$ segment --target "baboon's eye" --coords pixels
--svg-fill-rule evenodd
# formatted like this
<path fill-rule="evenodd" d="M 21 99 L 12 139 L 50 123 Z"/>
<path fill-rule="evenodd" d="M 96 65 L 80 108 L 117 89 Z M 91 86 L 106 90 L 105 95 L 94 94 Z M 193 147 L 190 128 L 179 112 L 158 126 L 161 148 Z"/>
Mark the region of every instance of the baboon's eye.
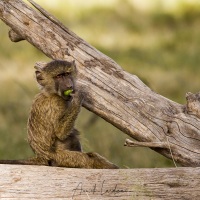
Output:
<path fill-rule="evenodd" d="M 55 78 L 59 78 L 57 79 L 62 78 L 70 75 L 70 73 L 69 72 L 65 72 L 65 73 L 58 74 Z"/>

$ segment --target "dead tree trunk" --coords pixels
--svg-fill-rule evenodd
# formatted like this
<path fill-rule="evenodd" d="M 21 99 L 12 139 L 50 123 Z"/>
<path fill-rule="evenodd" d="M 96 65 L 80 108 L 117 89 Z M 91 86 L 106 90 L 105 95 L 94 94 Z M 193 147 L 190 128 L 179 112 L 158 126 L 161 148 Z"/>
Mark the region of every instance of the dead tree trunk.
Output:
<path fill-rule="evenodd" d="M 37 11 L 27 5 L 20 0 L 0 0 L 0 17 L 7 25 L 11 27 L 10 36 L 11 40 L 16 42 L 25 39 L 48 56 L 54 59 L 76 60 L 78 71 L 79 84 L 87 88 L 84 107 L 100 116 L 139 142 L 126 141 L 127 146 L 148 146 L 167 157 L 184 166 L 200 166 L 200 94 L 194 95 L 190 93 L 187 94 L 187 105 L 181 105 L 170 100 L 156 93 L 149 88 L 137 77 L 124 71 L 120 66 L 111 59 L 97 50 L 65 27 L 57 20 L 45 11 L 31 0 L 29 0 L 40 12 Z"/>

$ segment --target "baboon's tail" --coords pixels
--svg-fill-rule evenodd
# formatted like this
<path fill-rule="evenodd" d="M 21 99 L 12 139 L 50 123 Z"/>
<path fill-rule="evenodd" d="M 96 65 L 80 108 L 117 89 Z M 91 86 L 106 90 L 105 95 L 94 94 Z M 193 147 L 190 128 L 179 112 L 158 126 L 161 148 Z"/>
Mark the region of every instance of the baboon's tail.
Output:
<path fill-rule="evenodd" d="M 48 162 L 48 161 L 36 158 L 30 158 L 32 159 L 22 160 L 24 159 L 20 160 L 0 160 L 0 164 L 7 164 L 22 165 L 49 165 Z"/>

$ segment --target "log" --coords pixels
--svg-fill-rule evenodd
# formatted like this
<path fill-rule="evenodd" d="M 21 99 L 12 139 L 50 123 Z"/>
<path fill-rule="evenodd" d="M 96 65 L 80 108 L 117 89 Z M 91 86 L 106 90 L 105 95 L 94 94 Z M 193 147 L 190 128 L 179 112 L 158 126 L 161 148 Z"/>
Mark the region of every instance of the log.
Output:
<path fill-rule="evenodd" d="M 110 200 L 117 199 L 115 200 L 124 199 L 128 200 L 131 199 L 144 200 L 151 199 L 156 200 L 163 199 L 161 200 L 191 199 L 195 200 L 200 199 L 200 168 L 190 168 L 146 169 L 121 169 L 117 170 L 79 169 L 61 168 L 41 166 L 30 166 L 8 165 L 0 165 L 0 198 L 3 199 L 78 199 L 82 200 L 87 199 L 101 199 Z"/>
<path fill-rule="evenodd" d="M 137 141 L 137 147 L 141 141 L 141 146 L 148 146 L 165 156 L 184 166 L 200 166 L 200 94 L 187 93 L 187 105 L 182 105 L 172 101 L 154 92 L 141 81 L 137 76 L 130 74 L 122 69 L 117 63 L 90 45 L 63 25 L 54 17 L 48 13 L 42 8 L 31 0 L 29 0 L 37 10 L 34 9 L 20 0 L 0 0 L 0 17 L 12 30 L 10 36 L 12 41 L 26 40 L 40 50 L 50 58 L 57 59 L 75 60 L 78 71 L 78 86 L 85 88 L 85 100 L 83 106 L 95 113 L 121 130 Z M 127 146 L 136 146 L 131 144 L 126 143 Z M 14 30 L 15 34 L 11 34 Z"/>

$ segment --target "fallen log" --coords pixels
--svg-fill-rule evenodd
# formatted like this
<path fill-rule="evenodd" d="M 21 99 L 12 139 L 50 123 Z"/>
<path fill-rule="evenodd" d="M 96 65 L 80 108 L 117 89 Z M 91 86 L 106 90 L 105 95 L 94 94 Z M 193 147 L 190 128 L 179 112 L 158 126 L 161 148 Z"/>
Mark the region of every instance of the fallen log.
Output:
<path fill-rule="evenodd" d="M 200 102 L 199 98 L 200 94 L 187 93 L 187 105 L 182 105 L 172 101 L 156 93 L 146 86 L 137 76 L 130 74 L 125 71 L 116 63 L 111 59 L 90 45 L 63 25 L 55 18 L 38 5 L 31 0 L 29 0 L 37 10 L 35 10 L 20 0 L 0 0 L 0 18 L 12 29 L 9 35 L 12 41 L 16 42 L 25 39 L 49 57 L 55 59 L 75 60 L 78 71 L 79 86 L 83 86 L 87 88 L 85 95 L 84 107 L 100 116 L 133 138 L 138 140 L 137 145 L 141 142 L 141 146 L 148 146 L 165 156 L 172 159 L 183 166 L 200 166 Z"/>
<path fill-rule="evenodd" d="M 82 169 L 72 169 L 41 166 L 0 165 L 0 198 L 3 199 L 78 199 L 82 200 L 95 199 L 115 200 L 126 199 L 148 200 L 151 199 L 156 200 L 163 199 L 161 200 L 191 199 L 195 200 L 200 199 L 200 168 L 185 168 L 151 169 L 132 169 L 102 170 L 94 169 L 90 170 Z"/>

